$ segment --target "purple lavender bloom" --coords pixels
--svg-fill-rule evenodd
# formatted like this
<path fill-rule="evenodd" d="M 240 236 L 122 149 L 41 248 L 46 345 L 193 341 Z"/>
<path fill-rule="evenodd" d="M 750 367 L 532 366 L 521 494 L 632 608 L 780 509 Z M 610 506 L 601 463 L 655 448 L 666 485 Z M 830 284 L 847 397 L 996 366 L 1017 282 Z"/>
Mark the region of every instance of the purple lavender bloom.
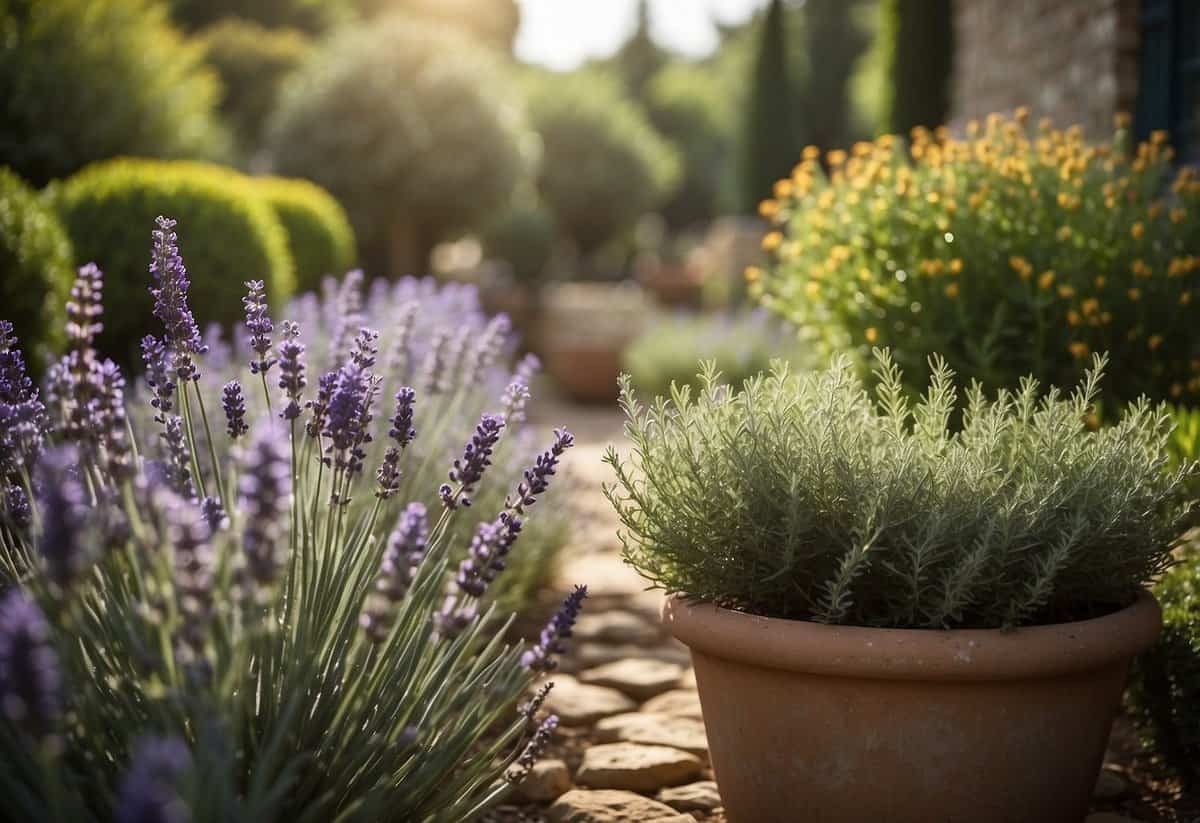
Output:
<path fill-rule="evenodd" d="M 416 571 L 424 557 L 429 537 L 427 513 L 425 506 L 418 502 L 412 502 L 403 512 L 389 538 L 375 583 L 372 595 L 368 600 L 360 619 L 360 624 L 372 642 L 382 642 L 386 637 L 396 605 L 405 597 L 415 577 Z"/>
<path fill-rule="evenodd" d="M 130 767 L 123 780 L 117 802 L 115 820 L 119 823 L 188 823 L 191 815 L 179 791 L 179 783 L 192 767 L 192 758 L 187 746 L 179 737 L 145 737 L 138 743 Z"/>
<path fill-rule="evenodd" d="M 353 341 L 350 354 L 350 362 L 362 369 L 366 370 L 375 365 L 377 357 L 379 333 L 369 328 L 362 327 Z"/>
<path fill-rule="evenodd" d="M 376 472 L 377 484 L 376 496 L 380 499 L 387 499 L 399 492 L 402 473 L 399 467 L 399 462 L 401 454 L 400 449 L 395 446 L 388 446 L 383 459 Z"/>
<path fill-rule="evenodd" d="M 38 505 L 42 523 L 42 532 L 39 538 L 38 545 L 46 570 L 47 577 L 60 588 L 67 589 L 78 579 L 94 556 L 95 545 L 90 522 L 87 494 L 78 474 L 79 458 L 77 450 L 70 446 L 62 446 L 45 452 L 35 471 L 35 483 L 38 490 Z"/>
<path fill-rule="evenodd" d="M 141 342 L 142 358 L 146 369 L 145 380 L 152 393 L 151 405 L 156 411 L 154 418 L 156 422 L 165 424 L 167 417 L 173 413 L 176 384 L 169 369 L 169 354 L 163 341 L 151 335 L 146 335 Z"/>
<path fill-rule="evenodd" d="M 573 434 L 564 429 L 556 429 L 554 442 L 550 448 L 537 457 L 534 466 L 524 471 L 522 481 L 518 484 L 514 500 L 506 500 L 506 505 L 517 513 L 524 513 L 525 509 L 535 503 L 537 496 L 548 490 L 550 478 L 555 474 L 560 459 L 564 452 L 574 444 Z"/>
<path fill-rule="evenodd" d="M 250 335 L 249 346 L 258 356 L 250 362 L 251 373 L 265 375 L 276 361 L 274 357 L 270 356 L 272 341 L 273 324 L 269 316 L 263 280 L 252 280 L 244 283 L 249 292 L 242 300 L 245 312 L 245 324 Z"/>
<path fill-rule="evenodd" d="M 505 569 L 507 556 L 518 538 L 523 524 L 520 518 L 505 510 L 495 521 L 480 523 L 472 540 L 466 557 L 461 561 L 455 583 L 464 594 L 477 598 L 482 597 L 499 572 Z"/>
<path fill-rule="evenodd" d="M 301 413 L 300 399 L 307 384 L 306 376 L 305 347 L 299 340 L 299 326 L 296 322 L 286 321 L 282 325 L 282 341 L 279 347 L 280 355 L 279 359 L 280 371 L 278 387 L 283 390 L 288 402 L 279 415 L 288 421 L 297 419 Z"/>
<path fill-rule="evenodd" d="M 10 526 L 18 531 L 25 531 L 32 524 L 32 509 L 25 490 L 21 485 L 13 484 L 8 486 L 5 492 L 4 503 L 5 516 Z"/>
<path fill-rule="evenodd" d="M 176 655 L 180 663 L 193 667 L 194 673 L 207 673 L 208 666 L 203 657 L 209 627 L 214 616 L 214 592 L 217 558 L 210 541 L 212 531 L 204 504 L 199 510 L 164 487 L 160 487 L 153 496 L 156 507 L 162 512 L 167 540 L 173 548 L 173 582 L 177 609 L 182 619 L 176 638 Z"/>
<path fill-rule="evenodd" d="M 465 604 L 460 602 L 457 596 L 451 594 L 446 597 L 440 610 L 432 615 L 432 621 L 436 634 L 443 640 L 453 640 L 478 617 L 478 608 L 472 601 Z"/>
<path fill-rule="evenodd" d="M 102 299 L 103 285 L 103 273 L 94 263 L 89 263 L 78 269 L 65 306 L 67 318 L 66 331 L 69 349 L 82 352 L 92 350 L 95 338 L 103 329 L 103 325 L 100 321 L 103 311 Z"/>
<path fill-rule="evenodd" d="M 241 386 L 237 379 L 224 384 L 222 391 L 222 404 L 227 424 L 227 432 L 234 441 L 247 432 L 249 428 L 245 420 L 246 410 L 244 394 Z"/>
<path fill-rule="evenodd" d="M 35 462 L 40 452 L 47 426 L 46 410 L 31 379 L 27 375 L 24 360 L 10 322 L 0 320 L 0 475 L 14 475 L 21 467 Z"/>
<path fill-rule="evenodd" d="M 183 428 L 182 419 L 178 416 L 172 416 L 167 419 L 164 429 L 160 436 L 164 446 L 164 480 L 174 491 L 186 500 L 195 500 L 196 493 L 191 474 L 188 449 Z"/>
<path fill-rule="evenodd" d="M 541 361 L 534 353 L 528 353 L 519 362 L 514 371 L 512 380 L 520 382 L 527 386 L 531 385 L 533 378 L 541 369 Z"/>
<path fill-rule="evenodd" d="M 559 724 L 559 718 L 552 714 L 540 723 L 534 734 L 516 761 L 517 768 L 506 776 L 510 782 L 519 782 L 527 776 L 544 753 Z"/>
<path fill-rule="evenodd" d="M 554 686 L 554 681 L 547 681 L 540 686 L 527 703 L 518 706 L 518 713 L 531 723 L 534 721 L 544 702 Z"/>
<path fill-rule="evenodd" d="M 385 372 L 389 377 L 402 382 L 408 379 L 410 362 L 409 347 L 417 313 L 421 305 L 416 301 L 407 301 L 396 312 L 393 341 L 388 351 L 385 364 Z"/>
<path fill-rule="evenodd" d="M 448 379 L 449 361 L 452 355 L 451 349 L 452 345 L 450 332 L 443 328 L 439 328 L 435 332 L 431 343 L 422 365 L 418 381 L 419 387 L 423 394 L 430 395 L 444 393 L 448 388 L 449 384 Z"/>
<path fill-rule="evenodd" d="M 361 447 L 372 440 L 368 427 L 372 419 L 371 408 L 377 389 L 376 381 L 358 365 L 350 362 L 339 369 L 330 397 L 325 417 L 325 426 L 322 433 L 328 440 L 325 459 L 327 464 L 354 474 L 361 470 L 365 454 Z"/>
<path fill-rule="evenodd" d="M 335 371 L 324 374 L 319 378 L 316 398 L 305 405 L 311 410 L 310 418 L 306 426 L 306 431 L 309 437 L 315 438 L 320 436 L 326 425 L 326 418 L 328 407 L 339 378 L 339 372 Z"/>
<path fill-rule="evenodd" d="M 506 314 L 500 313 L 491 318 L 475 342 L 470 347 L 464 366 L 464 380 L 470 383 L 477 382 L 500 357 L 512 329 L 511 322 Z"/>
<path fill-rule="evenodd" d="M 505 424 L 503 417 L 484 413 L 477 427 L 471 441 L 466 444 L 462 457 L 454 461 L 453 467 L 448 475 L 451 482 L 458 485 L 457 490 L 448 484 L 443 484 L 438 491 L 445 507 L 453 509 L 460 503 L 464 506 L 470 506 L 470 495 L 481 478 L 487 466 L 491 464 L 491 456 Z"/>
<path fill-rule="evenodd" d="M 388 435 L 398 443 L 401 449 L 406 448 L 416 436 L 416 431 L 413 425 L 414 417 L 415 391 L 411 387 L 403 386 L 395 394 L 395 411 L 391 420 L 391 425 Z"/>
<path fill-rule="evenodd" d="M 52 648 L 50 627 L 40 609 L 21 588 L 13 588 L 0 603 L 0 708 L 9 721 L 40 740 L 52 734 L 59 718 L 62 699 L 62 682 L 57 653 Z"/>
<path fill-rule="evenodd" d="M 332 306 L 333 314 L 331 326 L 333 330 L 331 337 L 330 356 L 333 363 L 340 364 L 345 360 L 350 341 L 351 330 L 360 327 L 363 319 L 361 290 L 364 279 L 363 271 L 355 269 L 347 273 L 339 285 L 335 282 L 336 296 Z"/>
<path fill-rule="evenodd" d="M 526 407 L 531 395 L 528 386 L 519 380 L 514 378 L 507 386 L 501 398 L 502 412 L 507 423 L 514 426 L 526 421 Z"/>
<path fill-rule="evenodd" d="M 541 633 L 537 643 L 522 654 L 520 661 L 522 666 L 536 671 L 547 672 L 557 668 L 558 663 L 554 656 L 566 652 L 565 641 L 572 636 L 572 629 L 587 595 L 587 586 L 576 586 L 572 592 L 565 598 L 559 611 L 549 622 Z"/>
<path fill-rule="evenodd" d="M 207 525 L 211 534 L 222 530 L 228 526 L 228 517 L 219 499 L 209 496 L 202 500 L 200 506 L 202 516 Z"/>
<path fill-rule="evenodd" d="M 101 362 L 91 361 L 94 365 L 89 380 L 93 387 L 93 396 L 88 405 L 88 417 L 91 422 L 92 436 L 97 452 L 94 457 L 97 463 L 103 466 L 109 476 L 118 481 L 132 477 L 135 470 L 133 450 L 129 437 L 124 397 L 125 379 L 118 366 L 109 359 Z"/>
<path fill-rule="evenodd" d="M 280 549 L 283 541 L 290 495 L 290 457 L 288 444 L 282 433 L 272 426 L 266 425 L 258 428 L 244 457 L 239 484 L 239 505 L 244 526 L 243 543 L 248 570 L 251 578 L 261 586 L 274 581 L 278 573 Z"/>
<path fill-rule="evenodd" d="M 151 287 L 150 291 L 155 301 L 153 313 L 164 325 L 167 346 L 177 353 L 187 356 L 202 354 L 208 351 L 186 299 L 190 283 L 178 246 L 178 237 L 174 230 L 177 221 L 160 215 L 156 220 L 157 228 L 152 232 L 153 242 L 150 269 L 156 285 Z M 190 366 L 182 369 L 188 373 L 180 378 L 198 379 L 198 374 Z M 177 361 L 177 368 L 183 366 Z"/>

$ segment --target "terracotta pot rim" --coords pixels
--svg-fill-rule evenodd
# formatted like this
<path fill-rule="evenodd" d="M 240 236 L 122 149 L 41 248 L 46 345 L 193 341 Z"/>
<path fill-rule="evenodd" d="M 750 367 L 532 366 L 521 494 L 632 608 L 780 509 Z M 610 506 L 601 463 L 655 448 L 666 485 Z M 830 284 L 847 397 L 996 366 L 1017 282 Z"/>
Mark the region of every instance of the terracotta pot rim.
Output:
<path fill-rule="evenodd" d="M 1068 623 L 1024 627 L 1011 632 L 997 629 L 897 629 L 831 625 L 757 616 L 674 595 L 665 599 L 661 619 L 676 638 L 697 652 L 754 666 L 823 675 L 875 679 L 955 681 L 988 681 L 1047 678 L 1123 664 L 1155 643 L 1161 627 L 1161 611 L 1154 597 L 1144 589 L 1130 606 L 1101 617 Z"/>

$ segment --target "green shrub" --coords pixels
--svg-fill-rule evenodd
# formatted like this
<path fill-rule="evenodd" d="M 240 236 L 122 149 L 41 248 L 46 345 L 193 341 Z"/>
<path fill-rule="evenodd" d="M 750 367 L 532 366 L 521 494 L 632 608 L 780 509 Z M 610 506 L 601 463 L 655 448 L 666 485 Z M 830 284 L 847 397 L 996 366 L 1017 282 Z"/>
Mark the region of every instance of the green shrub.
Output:
<path fill-rule="evenodd" d="M 90 162 L 126 153 L 160 157 L 221 157 L 229 143 L 213 111 L 220 86 L 214 74 L 202 65 L 201 48 L 184 40 L 167 22 L 165 8 L 150 0 L 18 0 L 0 5 L 0 121 L 0 159 L 36 187 L 72 173 Z"/>
<path fill-rule="evenodd" d="M 133 362 L 152 305 L 147 270 L 150 258 L 145 229 L 159 215 L 172 215 L 181 222 L 181 243 L 186 254 L 192 283 L 192 305 L 199 323 L 217 322 L 227 325 L 241 317 L 245 280 L 264 279 L 272 299 L 281 303 L 294 291 L 293 267 L 285 229 L 266 200 L 258 196 L 248 178 L 230 169 L 194 163 L 120 159 L 93 165 L 66 181 L 55 198 L 59 213 L 73 243 L 77 262 L 96 262 L 105 272 L 105 300 L 121 309 L 106 317 L 99 345 L 107 354 L 125 362 Z"/>
<path fill-rule="evenodd" d="M 278 172 L 313 180 L 330 191 L 347 208 L 362 248 L 385 245 L 398 249 L 402 237 L 411 249 L 405 264 L 424 268 L 432 245 L 452 232 L 478 225 L 507 202 L 525 167 L 519 144 L 523 132 L 520 108 L 503 92 L 502 67 L 464 35 L 395 16 L 342 30 L 323 45 L 286 85 L 272 125 L 270 143 Z"/>
<path fill-rule="evenodd" d="M 785 359 L 796 365 L 802 360 L 793 332 L 763 316 L 761 311 L 714 315 L 679 315 L 661 318 L 649 325 L 649 329 L 634 340 L 623 352 L 623 368 L 630 376 L 633 388 L 642 395 L 650 396 L 669 395 L 673 384 L 701 387 L 696 372 L 697 358 L 714 362 L 724 379 L 738 390 L 748 379 L 770 368 L 772 359 Z"/>
<path fill-rule="evenodd" d="M 310 38 L 298 29 L 268 29 L 257 23 L 234 18 L 224 18 L 198 33 L 197 37 L 204 46 L 205 57 L 220 75 L 223 89 L 220 101 L 220 111 L 230 125 L 243 158 L 250 158 L 262 145 L 266 120 L 275 106 L 283 80 L 306 59 L 312 48 Z"/>
<path fill-rule="evenodd" d="M 481 234 L 481 239 L 485 253 L 489 258 L 505 261 L 510 265 L 516 282 L 531 286 L 539 285 L 546 273 L 554 252 L 557 238 L 557 229 L 553 216 L 535 197 L 517 200 L 486 225 Z"/>
<path fill-rule="evenodd" d="M 1163 631 L 1156 646 L 1139 658 L 1134 667 L 1130 695 L 1133 705 L 1157 752 L 1191 789 L 1200 786 L 1200 551 L 1194 543 L 1183 554 L 1181 562 L 1166 573 L 1154 591 L 1163 610 Z"/>
<path fill-rule="evenodd" d="M 676 191 L 662 207 L 663 214 L 676 227 L 709 220 L 719 214 L 724 176 L 727 172 L 725 160 L 732 150 L 735 139 L 733 127 L 735 108 L 726 89 L 710 68 L 674 61 L 653 76 L 646 89 L 646 109 L 652 125 L 677 148 L 682 162 L 682 179 Z"/>
<path fill-rule="evenodd" d="M 626 559 L 653 585 L 765 616 L 867 626 L 992 628 L 1083 619 L 1126 604 L 1165 567 L 1194 510 L 1185 486 L 1196 466 L 1164 471 L 1171 417 L 1143 400 L 1131 406 L 1116 424 L 1093 431 L 1087 426 L 1104 360 L 1097 357 L 1086 380 L 1068 399 L 1028 378 L 1015 394 L 1003 390 L 991 401 L 976 384 L 961 407 L 952 372 L 938 359 L 932 365 L 933 378 L 921 402 L 910 406 L 897 366 L 877 349 L 876 388 L 872 396 L 844 356 L 826 371 L 793 375 L 781 364 L 734 392 L 708 367 L 696 397 L 684 389 L 646 409 L 624 379 L 622 401 L 634 450 L 630 467 L 611 448 L 605 459 L 616 469 L 618 484 L 605 489 L 621 517 Z"/>
<path fill-rule="evenodd" d="M 256 190 L 271 206 L 285 229 L 295 270 L 296 290 L 309 291 L 318 289 L 323 275 L 342 275 L 354 265 L 356 257 L 354 233 L 344 210 L 328 192 L 305 180 L 268 177 L 252 179 Z"/>
<path fill-rule="evenodd" d="M 1024 373 L 1057 385 L 1074 383 L 1092 352 L 1110 353 L 1111 401 L 1126 401 L 1145 393 L 1156 399 L 1188 400 L 1200 396 L 1200 336 L 1195 334 L 1192 301 L 1200 297 L 1200 185 L 1192 168 L 1174 172 L 1162 132 L 1130 154 L 1124 129 L 1110 143 L 1086 144 L 1077 128 L 1057 132 L 1047 123 L 1028 135 L 1021 111 L 1012 121 L 993 115 L 985 127 L 970 123 L 965 140 L 919 128 L 907 153 L 891 136 L 827 155 L 831 173 L 825 173 L 812 149 L 790 178 L 776 184 L 777 199 L 764 202 L 763 213 L 778 224 L 763 240 L 774 259 L 751 289 L 828 351 L 854 350 L 864 362 L 872 344 L 889 345 L 918 392 L 925 382 L 927 355 L 940 351 L 963 380 L 978 379 L 989 387 L 1015 387 Z"/>
<path fill-rule="evenodd" d="M 43 205 L 36 194 L 18 177 L 6 168 L 0 167 L 0 304 L 4 305 L 3 317 L 13 323 L 16 335 L 39 368 L 49 360 L 48 355 L 62 340 L 63 306 L 73 278 L 70 243 L 56 215 Z"/>
<path fill-rule="evenodd" d="M 639 108 L 623 94 L 615 80 L 599 74 L 583 72 L 568 76 L 537 76 L 528 80 L 530 118 L 541 139 L 543 148 L 538 179 L 539 190 L 561 228 L 585 255 L 595 251 L 634 224 L 638 217 L 660 206 L 671 193 L 679 178 L 679 162 L 672 147 L 652 128 Z"/>
<path fill-rule="evenodd" d="M 269 28 L 295 28 L 311 34 L 322 33 L 350 16 L 349 0 L 246 0 L 168 0 L 171 15 L 182 27 L 192 30 L 212 25 L 229 18 L 244 18 Z"/>

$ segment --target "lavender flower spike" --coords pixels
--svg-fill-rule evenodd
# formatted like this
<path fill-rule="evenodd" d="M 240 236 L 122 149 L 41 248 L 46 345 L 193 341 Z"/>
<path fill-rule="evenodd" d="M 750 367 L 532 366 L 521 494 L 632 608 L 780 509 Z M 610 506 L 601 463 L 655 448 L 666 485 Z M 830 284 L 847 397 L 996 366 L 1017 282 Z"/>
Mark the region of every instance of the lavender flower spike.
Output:
<path fill-rule="evenodd" d="M 416 431 L 413 425 L 414 415 L 415 393 L 413 388 L 406 386 L 402 386 L 395 395 L 395 411 L 391 420 L 391 426 L 388 435 L 398 443 L 401 449 L 406 448 L 416 436 Z"/>
<path fill-rule="evenodd" d="M 35 462 L 41 450 L 47 425 L 46 409 L 26 372 L 25 364 L 10 322 L 0 320 L 0 477 L 17 474 L 20 467 Z"/>
<path fill-rule="evenodd" d="M 355 363 L 348 363 L 338 370 L 329 395 L 322 433 L 328 440 L 325 459 L 327 464 L 346 471 L 351 475 L 361 471 L 365 453 L 361 446 L 372 441 L 369 425 L 372 419 L 371 408 L 377 386 L 372 377 Z"/>
<path fill-rule="evenodd" d="M 531 772 L 546 750 L 553 735 L 559 724 L 559 716 L 551 714 L 540 723 L 534 734 L 516 761 L 516 768 L 508 773 L 505 777 L 511 782 L 516 783 L 521 781 Z"/>
<path fill-rule="evenodd" d="M 222 391 L 222 404 L 227 424 L 227 432 L 234 441 L 247 432 L 249 428 L 245 420 L 246 412 L 245 399 L 241 385 L 236 379 L 224 385 Z"/>
<path fill-rule="evenodd" d="M 185 743 L 179 737 L 147 737 L 139 742 L 130 767 L 122 782 L 115 815 L 116 823 L 187 823 L 191 815 L 177 787 L 181 779 L 190 769 L 192 764 L 191 755 Z"/>
<path fill-rule="evenodd" d="M 50 628 L 42 612 L 21 588 L 12 588 L 0 604 L 0 709 L 11 723 L 20 727 L 36 738 L 43 739 L 52 734 L 61 708 L 62 684 L 58 658 L 50 643 Z"/>
<path fill-rule="evenodd" d="M 505 424 L 503 416 L 484 413 L 470 442 L 466 444 L 462 457 L 454 461 L 453 467 L 449 473 L 449 481 L 458 485 L 457 490 L 449 484 L 443 484 L 439 490 L 439 494 L 446 508 L 454 509 L 460 504 L 470 506 L 470 495 L 481 478 L 487 466 L 491 464 L 491 457 Z"/>
<path fill-rule="evenodd" d="M 523 524 L 520 518 L 506 510 L 495 521 L 479 523 L 466 557 L 461 561 L 455 583 L 464 594 L 477 598 L 481 597 L 499 572 L 505 569 L 507 556 L 518 538 Z"/>
<path fill-rule="evenodd" d="M 429 535 L 426 506 L 418 502 L 412 502 L 404 511 L 389 538 L 372 594 L 369 598 L 360 619 L 360 624 L 372 642 L 383 642 L 390 627 L 395 605 L 404 598 L 415 577 L 416 570 L 424 557 Z"/>
<path fill-rule="evenodd" d="M 156 422 L 165 424 L 167 417 L 173 413 L 176 385 L 169 370 L 168 353 L 163 342 L 151 334 L 142 338 L 141 347 L 143 361 L 146 368 L 145 377 L 146 383 L 152 391 L 151 405 L 156 411 L 154 418 Z"/>
<path fill-rule="evenodd" d="M 509 508 L 518 513 L 524 513 L 525 509 L 535 503 L 537 496 L 545 492 L 549 486 L 549 478 L 555 474 L 559 460 L 565 451 L 574 444 L 573 435 L 565 429 L 556 429 L 554 442 L 550 448 L 537 457 L 534 466 L 525 471 L 516 491 L 515 500 L 505 501 Z"/>
<path fill-rule="evenodd" d="M 92 558 L 94 546 L 89 531 L 89 510 L 85 489 L 78 475 L 79 453 L 74 447 L 62 446 L 45 453 L 36 469 L 36 484 L 40 496 L 38 508 L 41 514 L 42 530 L 38 543 L 48 578 L 62 589 L 67 589 L 79 578 Z"/>
<path fill-rule="evenodd" d="M 300 397 L 307 385 L 306 374 L 306 364 L 304 358 L 305 346 L 298 341 L 299 327 L 296 322 L 285 321 L 282 325 L 282 333 L 283 339 L 279 347 L 279 361 L 280 371 L 278 387 L 283 390 L 288 401 L 279 414 L 283 419 L 291 421 L 299 417 L 301 413 Z"/>
<path fill-rule="evenodd" d="M 252 280 L 245 283 L 249 293 L 242 300 L 245 312 L 246 328 L 250 335 L 249 346 L 258 356 L 249 363 L 252 373 L 265 375 L 277 360 L 271 354 L 273 325 L 268 313 L 263 280 Z"/>
<path fill-rule="evenodd" d="M 155 300 L 153 314 L 165 325 L 167 346 L 177 352 L 186 355 L 204 354 L 207 350 L 187 301 L 187 294 L 190 284 L 184 264 L 178 248 L 178 238 L 174 230 L 177 221 L 160 215 L 156 220 L 158 228 L 153 231 L 152 261 L 150 267 L 156 285 L 151 287 L 150 291 Z"/>
<path fill-rule="evenodd" d="M 577 586 L 565 599 L 559 611 L 549 622 L 541 633 L 538 642 L 522 654 L 520 661 L 524 667 L 537 671 L 548 672 L 557 668 L 558 663 L 553 655 L 565 653 L 565 641 L 572 636 L 572 629 L 587 595 L 587 586 Z"/>
<path fill-rule="evenodd" d="M 103 275 L 100 269 L 93 263 L 88 263 L 78 269 L 65 307 L 67 316 L 66 329 L 69 350 L 84 352 L 92 349 L 95 337 L 103 330 L 103 324 L 99 321 L 103 311 L 102 301 Z"/>
<path fill-rule="evenodd" d="M 256 584 L 265 585 L 274 581 L 278 573 L 280 549 L 284 537 L 290 490 L 290 460 L 289 447 L 281 432 L 271 425 L 265 425 L 258 428 L 244 457 L 239 484 L 239 505 L 244 526 L 243 545 L 249 576 Z"/>

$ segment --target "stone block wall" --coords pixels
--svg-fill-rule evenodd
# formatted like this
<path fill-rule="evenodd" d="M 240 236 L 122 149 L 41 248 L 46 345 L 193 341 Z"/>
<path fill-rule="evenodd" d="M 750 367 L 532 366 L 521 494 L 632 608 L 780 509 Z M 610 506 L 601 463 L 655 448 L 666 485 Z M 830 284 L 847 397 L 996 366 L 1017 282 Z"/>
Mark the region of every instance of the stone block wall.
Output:
<path fill-rule="evenodd" d="M 1029 106 L 1034 120 L 1049 115 L 1059 127 L 1080 123 L 1088 135 L 1103 136 L 1110 133 L 1114 113 L 1133 110 L 1136 101 L 1138 48 L 1138 0 L 955 0 L 954 11 L 957 45 L 952 84 L 952 123 L 959 127 L 971 118 L 981 118 L 994 111 L 1006 112 L 1022 105 Z"/>

